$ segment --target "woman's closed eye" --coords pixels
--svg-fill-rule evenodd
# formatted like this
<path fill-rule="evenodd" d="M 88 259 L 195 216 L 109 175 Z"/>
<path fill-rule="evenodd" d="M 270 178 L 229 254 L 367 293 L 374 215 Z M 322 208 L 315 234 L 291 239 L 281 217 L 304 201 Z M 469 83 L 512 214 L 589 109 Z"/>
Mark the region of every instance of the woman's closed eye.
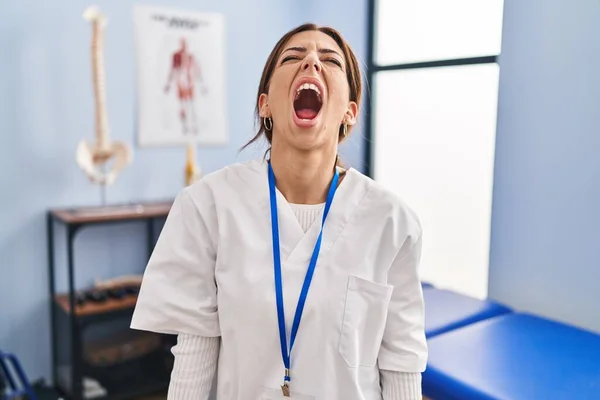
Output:
<path fill-rule="evenodd" d="M 341 68 L 342 68 L 342 62 L 335 58 L 328 58 L 323 60 L 324 62 L 331 63 Z M 283 64 L 289 61 L 295 60 L 299 60 L 302 59 L 298 56 L 290 55 L 292 56 L 286 56 L 286 57 L 282 59 L 281 64 Z"/>
<path fill-rule="evenodd" d="M 342 64 L 338 59 L 334 58 L 329 58 L 324 61 L 331 63 L 332 63 L 336 65 L 341 68 L 342 66 Z"/>
<path fill-rule="evenodd" d="M 282 64 L 288 61 L 293 60 L 300 60 L 300 57 L 296 56 L 288 56 L 284 58 L 283 58 L 281 62 L 281 64 Z"/>

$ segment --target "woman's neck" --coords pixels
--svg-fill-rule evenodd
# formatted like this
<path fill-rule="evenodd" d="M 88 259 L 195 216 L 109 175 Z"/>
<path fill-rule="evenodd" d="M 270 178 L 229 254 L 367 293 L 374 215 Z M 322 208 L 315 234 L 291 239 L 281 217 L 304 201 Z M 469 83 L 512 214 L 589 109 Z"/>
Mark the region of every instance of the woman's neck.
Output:
<path fill-rule="evenodd" d="M 308 151 L 304 152 L 296 151 L 282 151 L 271 148 L 271 163 L 276 179 L 276 183 L 277 187 L 289 203 L 302 204 L 319 204 L 325 202 L 330 183 L 332 179 L 336 161 L 336 152 Z"/>

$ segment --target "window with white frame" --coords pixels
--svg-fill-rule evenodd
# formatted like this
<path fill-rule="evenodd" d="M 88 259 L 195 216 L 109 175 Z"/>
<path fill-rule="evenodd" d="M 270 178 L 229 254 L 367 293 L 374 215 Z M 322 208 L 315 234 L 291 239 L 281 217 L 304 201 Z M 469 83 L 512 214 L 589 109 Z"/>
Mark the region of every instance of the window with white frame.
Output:
<path fill-rule="evenodd" d="M 487 297 L 490 231 L 499 69 L 496 60 L 501 48 L 503 0 L 372 0 L 370 9 L 371 39 L 369 78 L 371 93 L 367 138 L 370 144 L 367 150 L 368 174 L 400 196 L 419 215 L 424 231 L 420 276 L 425 281 L 479 298 Z"/>

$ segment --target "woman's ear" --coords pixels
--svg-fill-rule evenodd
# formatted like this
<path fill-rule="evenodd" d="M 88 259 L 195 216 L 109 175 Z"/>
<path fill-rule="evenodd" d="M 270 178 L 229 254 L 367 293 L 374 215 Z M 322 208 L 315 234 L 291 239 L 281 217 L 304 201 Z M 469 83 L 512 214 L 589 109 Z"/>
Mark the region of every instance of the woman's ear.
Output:
<path fill-rule="evenodd" d="M 358 106 L 355 101 L 354 103 L 352 100 L 349 104 L 347 109 L 344 115 L 343 123 L 349 125 L 353 125 L 356 123 L 358 111 Z"/>
<path fill-rule="evenodd" d="M 268 98 L 267 94 L 263 93 L 259 96 L 259 113 L 260 117 L 265 118 L 270 117 L 270 110 L 268 104 Z"/>

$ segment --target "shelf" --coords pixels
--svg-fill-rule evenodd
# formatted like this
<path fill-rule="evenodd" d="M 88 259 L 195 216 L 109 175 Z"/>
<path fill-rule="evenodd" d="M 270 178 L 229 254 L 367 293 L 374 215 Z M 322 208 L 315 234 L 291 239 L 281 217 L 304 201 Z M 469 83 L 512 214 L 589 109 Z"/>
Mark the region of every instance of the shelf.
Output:
<path fill-rule="evenodd" d="M 102 282 L 95 282 L 93 286 L 79 291 L 75 285 L 75 240 L 80 229 L 86 226 L 95 226 L 129 222 L 145 223 L 148 258 L 152 253 L 156 241 L 158 222 L 168 216 L 173 204 L 173 199 L 163 201 L 117 204 L 105 206 L 71 207 L 49 209 L 46 214 L 47 225 L 50 286 L 52 355 L 52 380 L 66 400 L 82 400 L 86 398 L 96 400 L 121 400 L 167 388 L 174 359 L 169 349 L 176 343 L 176 338 L 168 335 L 151 336 L 130 330 L 129 326 L 137 301 L 140 284 L 139 279 L 122 276 Z M 66 267 L 67 285 L 66 292 L 56 292 L 56 281 L 55 238 L 56 232 L 63 236 L 66 247 Z M 70 297 L 74 295 L 74 304 L 71 308 Z M 56 231 L 56 225 L 62 225 L 62 229 Z M 145 354 L 153 349 L 155 354 Z"/>
<path fill-rule="evenodd" d="M 50 210 L 52 217 L 58 221 L 67 224 L 79 224 L 120 221 L 129 220 L 154 218 L 167 216 L 172 205 L 172 201 L 164 201 L 160 202 L 153 202 L 117 205 L 89 207 L 54 209 Z"/>
<path fill-rule="evenodd" d="M 157 351 L 162 348 L 162 336 L 158 334 L 149 332 L 128 329 L 99 338 L 85 341 L 83 347 L 83 359 L 92 372 L 95 369 L 102 370 L 112 366 L 117 366 L 144 357 Z"/>
<path fill-rule="evenodd" d="M 109 298 L 102 302 L 87 301 L 84 305 L 76 305 L 75 314 L 78 317 L 85 317 L 96 316 L 135 308 L 137 300 L 137 295 L 130 295 L 120 299 Z M 68 294 L 59 294 L 55 296 L 55 302 L 65 314 L 71 314 Z"/>
<path fill-rule="evenodd" d="M 86 362 L 82 364 L 81 377 L 84 382 L 83 399 L 96 400 L 106 400 L 129 399 L 139 396 L 159 391 L 165 391 L 168 387 L 173 359 L 172 354 L 165 348 L 159 348 L 153 352 L 124 362 L 118 362 L 104 367 L 91 365 Z M 71 370 L 67 367 L 63 369 L 58 382 L 58 389 L 68 398 L 72 398 L 70 379 Z"/>
<path fill-rule="evenodd" d="M 164 366 L 160 368 L 152 367 L 157 365 L 160 361 L 153 357 L 146 357 L 144 363 L 133 363 L 128 367 L 128 371 L 124 371 L 122 366 L 116 367 L 118 374 L 112 372 L 103 376 L 102 372 L 95 375 L 100 383 L 107 391 L 106 398 L 112 398 L 118 397 L 125 398 L 132 395 L 151 392 L 167 388 L 169 383 L 170 374 L 170 370 Z M 119 375 L 122 379 L 114 379 Z M 136 371 L 136 373 L 130 373 L 131 370 Z"/>

